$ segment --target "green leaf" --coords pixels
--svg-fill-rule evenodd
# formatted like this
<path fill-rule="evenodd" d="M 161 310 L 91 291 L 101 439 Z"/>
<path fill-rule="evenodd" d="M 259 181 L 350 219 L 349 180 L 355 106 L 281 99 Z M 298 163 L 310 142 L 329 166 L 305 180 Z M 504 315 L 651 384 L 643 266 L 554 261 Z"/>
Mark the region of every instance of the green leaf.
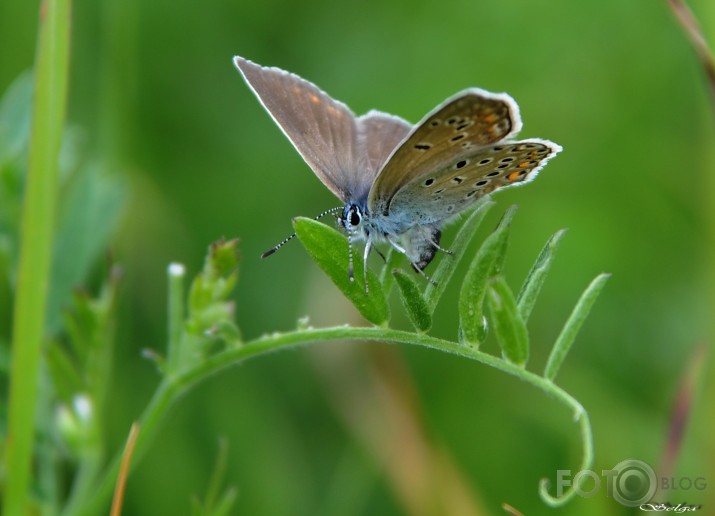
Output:
<path fill-rule="evenodd" d="M 202 272 L 196 276 L 191 285 L 189 296 L 189 313 L 185 327 L 188 332 L 198 335 L 203 335 L 206 331 L 214 329 L 214 326 L 225 321 L 232 323 L 234 305 L 232 301 L 227 300 L 235 286 L 238 278 L 237 268 L 239 263 L 238 250 L 238 240 L 222 240 L 212 243 L 207 254 Z"/>
<path fill-rule="evenodd" d="M 222 438 L 219 441 L 219 449 L 214 467 L 210 478 L 208 490 L 203 503 L 197 503 L 198 514 L 202 516 L 223 516 L 229 514 L 231 508 L 237 496 L 237 491 L 232 487 L 224 490 L 223 494 L 219 493 L 225 480 L 228 454 L 228 446 L 226 440 Z"/>
<path fill-rule="evenodd" d="M 0 167 L 6 163 L 16 158 L 27 148 L 29 140 L 33 81 L 32 74 L 28 71 L 18 76 L 8 88 L 0 101 Z"/>
<path fill-rule="evenodd" d="M 402 301 L 410 320 L 417 330 L 422 333 L 426 332 L 432 327 L 432 319 L 431 312 L 415 281 L 403 271 L 399 269 L 395 269 L 392 273 L 400 290 Z"/>
<path fill-rule="evenodd" d="M 556 250 L 559 244 L 561 239 L 567 230 L 563 229 L 558 231 L 551 237 L 542 250 L 527 276 L 517 298 L 517 303 L 520 315 L 524 322 L 527 322 L 533 309 L 533 307 L 545 280 L 554 258 Z"/>
<path fill-rule="evenodd" d="M 463 282 L 459 297 L 460 337 L 462 341 L 478 346 L 483 342 L 486 336 L 487 330 L 483 315 L 483 306 L 489 280 L 499 272 L 503 266 L 507 247 L 510 226 L 516 209 L 515 205 L 506 211 L 495 231 L 487 237 L 478 251 L 468 270 Z"/>
<path fill-rule="evenodd" d="M 398 267 L 403 255 L 390 247 L 387 252 L 386 259 L 379 276 L 380 281 L 386 298 L 389 298 L 394 282 L 394 277 L 392 273 Z"/>
<path fill-rule="evenodd" d="M 125 183 L 116 175 L 95 164 L 78 170 L 67 184 L 62 196 L 55 225 L 56 236 L 53 246 L 51 285 L 47 309 L 48 325 L 50 333 L 56 332 L 60 327 L 62 310 L 70 304 L 73 290 L 84 283 L 92 267 L 107 249 L 110 238 L 119 220 L 126 196 Z"/>
<path fill-rule="evenodd" d="M 552 350 L 546 365 L 544 373 L 544 377 L 549 380 L 553 381 L 571 347 L 576 336 L 599 294 L 602 290 L 606 282 L 610 278 L 610 274 L 602 273 L 593 280 L 582 294 L 564 326 Z"/>
<path fill-rule="evenodd" d="M 389 309 L 380 283 L 376 275 L 368 269 L 368 277 L 369 290 L 367 294 L 363 278 L 363 263 L 358 255 L 353 261 L 354 267 L 354 281 L 350 281 L 349 270 L 348 242 L 344 236 L 334 229 L 312 219 L 301 217 L 294 219 L 293 223 L 297 236 L 310 255 L 343 293 L 367 320 L 377 325 L 387 322 L 389 318 Z"/>
<path fill-rule="evenodd" d="M 74 395 L 85 390 L 86 387 L 83 382 L 81 374 L 76 365 L 59 343 L 59 342 L 50 342 L 46 350 L 46 359 L 52 382 L 56 396 L 65 403 L 70 403 Z"/>
<path fill-rule="evenodd" d="M 481 223 L 494 202 L 486 198 L 470 213 L 467 219 L 462 225 L 453 242 L 450 249 L 451 255 L 443 258 L 437 266 L 434 272 L 431 276 L 434 283 L 429 283 L 426 288 L 424 293 L 430 312 L 434 312 L 435 308 L 449 281 Z"/>
<path fill-rule="evenodd" d="M 493 274 L 495 275 L 501 273 L 503 269 L 509 242 L 508 235 L 512 220 L 518 208 L 518 205 L 512 205 L 507 209 L 497 225 L 495 232 L 501 234 L 500 243 L 500 248 L 498 251 L 494 265 Z"/>
<path fill-rule="evenodd" d="M 524 321 L 520 318 L 513 293 L 502 276 L 497 276 L 490 283 L 487 295 L 487 303 L 489 314 L 489 320 L 492 325 L 503 354 L 507 360 L 521 367 L 525 366 L 529 354 L 528 333 Z"/>

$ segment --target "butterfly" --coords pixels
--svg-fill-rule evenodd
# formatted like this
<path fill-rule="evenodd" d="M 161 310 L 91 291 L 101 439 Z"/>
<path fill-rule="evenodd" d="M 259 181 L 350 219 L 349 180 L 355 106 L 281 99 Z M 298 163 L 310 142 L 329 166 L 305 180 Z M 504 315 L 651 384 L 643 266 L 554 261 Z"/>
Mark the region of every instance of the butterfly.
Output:
<path fill-rule="evenodd" d="M 512 140 L 522 127 L 518 105 L 508 94 L 489 92 L 479 88 L 468 88 L 447 99 L 414 125 L 396 116 L 374 110 L 358 117 L 343 103 L 335 100 L 312 83 L 280 68 L 261 66 L 236 55 L 233 62 L 263 106 L 323 184 L 340 199 L 344 206 L 325 211 L 317 217 L 337 212 L 338 225 L 348 233 L 349 279 L 353 280 L 353 241 L 364 240 L 365 285 L 367 290 L 367 259 L 375 244 L 386 241 L 397 251 L 405 255 L 414 269 L 429 279 L 423 271 L 440 248 L 441 231 L 445 224 L 492 192 L 531 181 L 545 164 L 563 148 L 557 144 L 545 139 Z M 296 235 L 292 235 L 262 255 L 269 256 Z"/>

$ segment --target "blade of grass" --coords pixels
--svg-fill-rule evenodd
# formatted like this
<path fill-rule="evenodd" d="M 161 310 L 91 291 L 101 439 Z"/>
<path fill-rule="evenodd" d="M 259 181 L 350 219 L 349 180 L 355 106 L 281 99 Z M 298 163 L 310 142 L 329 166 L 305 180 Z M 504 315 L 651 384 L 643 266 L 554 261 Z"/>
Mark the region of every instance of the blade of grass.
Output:
<path fill-rule="evenodd" d="M 114 494 L 111 507 L 110 516 L 120 516 L 123 503 L 126 484 L 129 474 L 131 461 L 139 432 L 139 426 L 136 422 L 131 425 L 129 436 L 126 443 Z"/>
<path fill-rule="evenodd" d="M 665 441 L 660 462 L 659 473 L 664 478 L 672 476 L 680 457 L 682 448 L 688 428 L 688 424 L 694 410 L 703 379 L 703 374 L 708 360 L 709 346 L 705 344 L 700 344 L 693 349 L 678 382 L 676 395 L 671 405 L 668 434 Z"/>
<path fill-rule="evenodd" d="M 670 6 L 690 41 L 697 55 L 701 62 L 702 67 L 706 75 L 711 99 L 711 107 L 715 115 L 715 57 L 710 49 L 697 20 L 688 6 L 683 0 L 667 0 Z"/>
<path fill-rule="evenodd" d="M 56 202 L 58 160 L 66 103 L 69 51 L 70 0 L 46 0 L 41 7 L 40 25 L 35 70 L 35 97 L 33 107 L 28 170 L 21 229 L 21 243 L 18 282 L 13 323 L 13 356 L 10 382 L 8 416 L 8 442 L 5 468 L 7 475 L 3 504 L 5 515 L 25 514 L 30 486 L 30 467 L 33 449 L 40 354 L 48 291 L 54 209 Z"/>
<path fill-rule="evenodd" d="M 602 273 L 593 280 L 582 294 L 564 326 L 550 354 L 544 373 L 544 377 L 552 382 L 571 347 L 576 336 L 592 307 L 594 303 L 611 274 Z"/>

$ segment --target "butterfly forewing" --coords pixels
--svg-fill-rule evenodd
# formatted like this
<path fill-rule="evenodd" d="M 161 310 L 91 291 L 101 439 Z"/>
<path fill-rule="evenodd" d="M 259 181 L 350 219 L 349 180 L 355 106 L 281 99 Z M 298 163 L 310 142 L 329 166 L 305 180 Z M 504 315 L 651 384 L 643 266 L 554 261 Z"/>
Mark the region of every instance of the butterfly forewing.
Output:
<path fill-rule="evenodd" d="M 561 150 L 560 146 L 547 140 L 534 139 L 512 142 L 504 142 L 482 148 L 467 155 L 454 159 L 446 166 L 413 180 L 399 190 L 390 201 L 390 211 L 411 213 L 415 224 L 430 224 L 444 221 L 462 211 L 484 196 L 498 189 L 525 183 L 532 180 L 549 159 Z"/>
<path fill-rule="evenodd" d="M 277 68 L 263 67 L 236 55 L 233 62 L 268 112 L 321 181 L 341 200 L 346 201 L 361 180 L 358 172 L 364 164 L 364 157 L 360 155 L 357 124 L 354 114 L 346 105 L 333 99 L 313 84 L 293 74 Z"/>
<path fill-rule="evenodd" d="M 477 149 L 500 141 L 517 133 L 522 128 L 517 105 L 511 97 L 505 94 L 493 94 L 477 88 L 471 88 L 460 93 L 449 99 L 430 113 L 420 122 L 406 139 L 394 152 L 378 175 L 370 192 L 368 205 L 373 213 L 381 213 L 386 216 L 389 201 L 398 190 L 413 179 L 442 168 L 446 165 L 474 153 Z"/>

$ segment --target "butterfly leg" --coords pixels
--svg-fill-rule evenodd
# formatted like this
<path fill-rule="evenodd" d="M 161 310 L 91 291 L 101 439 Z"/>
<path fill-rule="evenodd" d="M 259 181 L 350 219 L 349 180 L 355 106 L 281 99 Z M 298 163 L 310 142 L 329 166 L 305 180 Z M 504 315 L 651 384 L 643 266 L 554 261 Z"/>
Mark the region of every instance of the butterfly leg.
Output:
<path fill-rule="evenodd" d="M 429 263 L 429 261 L 423 265 L 422 262 L 417 263 L 412 260 L 406 249 L 405 249 L 395 242 L 386 234 L 386 239 L 395 250 L 406 256 L 410 261 L 410 263 L 414 270 L 426 279 L 426 280 L 436 286 L 436 282 L 430 277 L 421 269 Z"/>
<path fill-rule="evenodd" d="M 363 258 L 364 262 L 364 274 L 365 292 L 367 296 L 369 294 L 368 281 L 368 263 L 369 254 L 372 248 L 372 243 L 369 237 L 365 245 Z"/>
<path fill-rule="evenodd" d="M 434 280 L 428 275 L 415 263 L 411 263 L 412 268 L 419 274 L 425 278 L 429 283 L 436 286 L 438 283 Z"/>
<path fill-rule="evenodd" d="M 386 239 L 395 250 L 400 253 L 404 255 L 408 254 L 406 250 L 398 244 L 391 239 L 389 235 L 386 235 Z"/>
<path fill-rule="evenodd" d="M 435 248 L 440 251 L 441 251 L 450 256 L 453 256 L 453 251 L 449 249 L 441 247 L 439 244 L 439 241 L 441 237 L 441 232 L 437 232 L 437 238 L 435 239 L 430 238 L 429 243 Z"/>

